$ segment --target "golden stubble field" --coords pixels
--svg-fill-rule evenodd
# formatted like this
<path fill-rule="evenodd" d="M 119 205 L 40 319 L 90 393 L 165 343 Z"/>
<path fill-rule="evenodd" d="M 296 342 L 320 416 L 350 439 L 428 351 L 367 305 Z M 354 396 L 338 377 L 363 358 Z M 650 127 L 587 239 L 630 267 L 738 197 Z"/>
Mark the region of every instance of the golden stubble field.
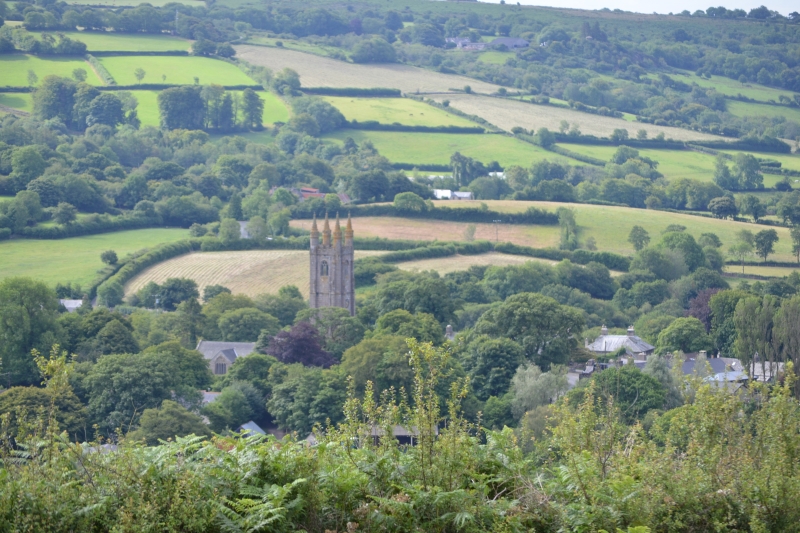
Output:
<path fill-rule="evenodd" d="M 605 137 L 612 133 L 614 129 L 622 128 L 627 129 L 631 137 L 635 137 L 639 129 L 647 130 L 650 139 L 663 132 L 666 137 L 682 141 L 695 140 L 724 140 L 723 138 L 679 128 L 665 127 L 590 114 L 570 109 L 519 102 L 514 100 L 467 94 L 434 95 L 432 98 L 437 101 L 450 100 L 450 106 L 469 114 L 478 116 L 503 129 L 510 130 L 514 127 L 521 127 L 529 130 L 544 127 L 554 131 L 558 131 L 561 121 L 566 120 L 571 124 L 578 123 L 581 133 Z"/>
<path fill-rule="evenodd" d="M 395 88 L 407 93 L 426 92 L 447 92 L 454 87 L 460 89 L 469 84 L 474 91 L 485 93 L 495 93 L 500 86 L 456 75 L 449 75 L 400 64 L 372 64 L 368 65 L 354 64 L 297 51 L 267 47 L 247 45 L 235 46 L 238 58 L 255 65 L 265 66 L 276 72 L 288 67 L 298 72 L 303 87 L 320 87 Z"/>
<path fill-rule="evenodd" d="M 233 293 L 254 296 L 260 294 L 274 294 L 284 285 L 296 285 L 306 298 L 309 292 L 309 258 L 308 251 L 300 250 L 263 250 L 258 251 L 206 252 L 193 253 L 177 257 L 158 264 L 151 267 L 129 281 L 124 288 L 126 296 L 133 294 L 149 282 L 163 283 L 167 278 L 189 278 L 197 282 L 201 295 L 205 286 L 218 284 L 228 287 Z M 379 254 L 383 252 L 356 251 L 356 258 Z"/>

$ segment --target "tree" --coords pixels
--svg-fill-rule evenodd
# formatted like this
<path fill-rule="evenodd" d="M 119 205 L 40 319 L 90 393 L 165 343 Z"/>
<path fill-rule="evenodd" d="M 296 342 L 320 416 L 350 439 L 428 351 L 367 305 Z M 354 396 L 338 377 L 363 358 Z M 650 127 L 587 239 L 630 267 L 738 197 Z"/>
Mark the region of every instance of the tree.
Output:
<path fill-rule="evenodd" d="M 96 337 L 101 353 L 105 355 L 110 354 L 135 353 L 139 351 L 139 347 L 130 330 L 126 327 L 118 320 L 111 320 L 99 331 Z"/>
<path fill-rule="evenodd" d="M 356 44 L 351 54 L 351 58 L 354 63 L 392 63 L 396 61 L 396 53 L 394 48 L 385 40 L 381 38 L 374 38 L 370 40 L 363 40 Z"/>
<path fill-rule="evenodd" d="M 59 390 L 53 390 L 49 388 L 15 386 L 5 390 L 0 395 L 0 412 L 8 415 L 9 433 L 14 436 L 21 423 L 33 424 L 37 417 L 55 407 L 55 414 L 54 419 L 59 430 L 65 430 L 72 439 L 85 439 L 86 417 L 86 412 L 85 408 L 70 386 Z M 23 414 L 27 415 L 22 419 Z"/>
<path fill-rule="evenodd" d="M 705 255 L 702 248 L 698 245 L 694 238 L 691 234 L 683 232 L 668 232 L 662 236 L 661 241 L 658 246 L 663 249 L 668 249 L 679 252 L 683 255 L 686 264 L 690 271 L 694 271 L 705 264 Z"/>
<path fill-rule="evenodd" d="M 107 250 L 101 254 L 101 261 L 106 264 L 111 265 L 115 265 L 118 261 L 117 253 L 113 250 Z"/>
<path fill-rule="evenodd" d="M 634 225 L 629 234 L 628 240 L 634 247 L 637 252 L 644 248 L 648 245 L 650 241 L 650 237 L 648 232 L 640 226 Z"/>
<path fill-rule="evenodd" d="M 212 42 L 205 39 L 201 38 L 192 43 L 191 48 L 193 55 L 207 56 L 212 55 L 217 51 L 217 46 Z"/>
<path fill-rule="evenodd" d="M 225 58 L 230 58 L 236 55 L 236 51 L 230 43 L 222 43 L 216 46 L 216 55 Z"/>
<path fill-rule="evenodd" d="M 550 364 L 569 361 L 569 355 L 576 345 L 575 335 L 580 334 L 585 324 L 583 314 L 576 309 L 558 304 L 555 300 L 537 293 L 522 293 L 510 296 L 502 303 L 486 311 L 477 322 L 474 330 L 480 334 L 485 334 L 495 337 L 505 337 L 519 343 L 523 348 L 527 358 L 542 368 L 549 368 Z"/>
<path fill-rule="evenodd" d="M 224 218 L 220 224 L 218 236 L 220 241 L 225 244 L 229 244 L 238 241 L 241 235 L 241 226 L 238 221 L 232 218 Z"/>
<path fill-rule="evenodd" d="M 417 313 L 413 315 L 404 309 L 397 309 L 382 315 L 377 321 L 375 327 L 375 335 L 395 335 L 407 338 L 414 338 L 421 342 L 431 342 L 436 345 L 441 344 L 444 340 L 441 326 L 436 320 L 434 316 L 428 313 Z"/>
<path fill-rule="evenodd" d="M 63 225 L 68 225 L 75 221 L 77 217 L 77 209 L 73 205 L 66 202 L 59 202 L 53 213 L 53 220 L 57 223 Z"/>
<path fill-rule="evenodd" d="M 753 155 L 749 154 L 738 153 L 734 157 L 734 162 L 739 183 L 742 189 L 759 189 L 763 188 L 763 176 L 760 171 L 760 165 L 758 161 Z"/>
<path fill-rule="evenodd" d="M 295 71 L 289 68 L 285 68 L 276 74 L 272 81 L 272 88 L 279 94 L 286 94 L 290 95 L 293 94 L 300 89 L 301 85 L 299 74 Z"/>
<path fill-rule="evenodd" d="M 659 334 L 656 346 L 660 353 L 678 350 L 684 352 L 698 352 L 701 350 L 710 350 L 712 346 L 711 341 L 706 332 L 705 327 L 701 321 L 693 317 L 687 317 L 683 318 L 678 318 Z"/>
<path fill-rule="evenodd" d="M 792 241 L 792 252 L 796 255 L 798 263 L 800 263 L 800 226 L 795 226 L 790 229 L 790 234 Z"/>
<path fill-rule="evenodd" d="M 281 362 L 289 364 L 294 363 L 300 363 L 306 366 L 319 366 L 326 368 L 332 365 L 335 361 L 328 352 L 322 349 L 322 339 L 318 330 L 311 324 L 307 322 L 301 322 L 291 327 L 290 331 L 281 331 L 271 339 L 266 351 L 268 355 L 272 355 Z"/>
<path fill-rule="evenodd" d="M 38 77 L 34 71 L 32 70 L 28 70 L 27 77 L 28 85 L 32 87 L 36 85 L 38 81 Z"/>
<path fill-rule="evenodd" d="M 177 307 L 180 303 L 190 299 L 199 297 L 199 293 L 197 287 L 197 283 L 193 280 L 185 278 L 168 278 L 160 287 L 160 307 L 166 311 L 175 311 Z"/>
<path fill-rule="evenodd" d="M 247 222 L 246 229 L 250 238 L 259 243 L 263 243 L 266 242 L 269 235 L 269 229 L 265 220 L 259 216 L 254 216 Z"/>
<path fill-rule="evenodd" d="M 243 91 L 242 98 L 242 109 L 244 120 L 244 126 L 249 129 L 261 130 L 263 127 L 263 113 L 264 103 L 260 96 L 254 91 L 248 88 Z"/>
<path fill-rule="evenodd" d="M 730 217 L 735 217 L 738 211 L 734 199 L 728 196 L 723 196 L 712 199 L 708 204 L 708 208 L 716 218 L 726 219 Z"/>
<path fill-rule="evenodd" d="M 739 190 L 739 179 L 732 174 L 725 158 L 723 154 L 719 154 L 715 159 L 714 182 L 720 187 L 725 190 Z"/>
<path fill-rule="evenodd" d="M 774 252 L 774 245 L 779 239 L 777 232 L 773 229 L 759 231 L 754 238 L 754 245 L 756 252 L 759 256 L 763 257 L 765 262 L 766 262 L 768 255 Z"/>
<path fill-rule="evenodd" d="M 81 68 L 77 68 L 72 71 L 72 77 L 78 82 L 85 82 L 87 77 L 87 72 L 85 69 Z"/>
<path fill-rule="evenodd" d="M 569 383 L 567 377 L 567 367 L 558 365 L 553 366 L 549 372 L 542 372 L 538 366 L 530 363 L 526 365 L 521 365 L 516 371 L 511 382 L 511 391 L 513 398 L 511 405 L 512 413 L 516 419 L 520 419 L 528 412 L 538 407 L 550 404 L 563 395 L 569 388 Z"/>
<path fill-rule="evenodd" d="M 200 130 L 204 128 L 205 108 L 204 102 L 201 96 L 201 88 L 197 86 L 183 86 L 166 89 L 158 93 L 158 102 L 162 128 L 172 129 Z"/>
<path fill-rule="evenodd" d="M 396 210 L 402 213 L 420 213 L 427 210 L 427 206 L 422 198 L 418 195 L 412 192 L 406 192 L 395 195 L 393 204 Z"/>
<path fill-rule="evenodd" d="M 228 288 L 221 285 L 209 285 L 204 288 L 203 296 L 203 300 L 206 302 L 210 301 L 213 298 L 222 293 L 231 294 L 231 290 Z"/>
<path fill-rule="evenodd" d="M 654 377 L 641 371 L 634 365 L 625 365 L 617 368 L 611 368 L 596 374 L 592 378 L 596 392 L 604 401 L 612 397 L 624 422 L 628 424 L 632 424 L 641 419 L 651 410 L 663 408 L 665 401 L 665 391 L 663 385 Z M 568 395 L 573 405 L 583 400 L 586 387 L 577 387 Z"/>
<path fill-rule="evenodd" d="M 45 120 L 53 118 L 58 118 L 65 124 L 71 124 L 75 102 L 74 97 L 76 90 L 76 84 L 73 80 L 52 75 L 48 75 L 42 81 L 33 94 L 33 115 L 40 119 Z"/>
<path fill-rule="evenodd" d="M 335 359 L 340 360 L 344 352 L 361 341 L 364 337 L 365 327 L 357 317 L 352 317 L 347 309 L 335 307 L 314 309 L 303 309 L 296 314 L 295 322 L 309 321 L 318 329 L 325 340 L 325 349 L 331 353 Z M 294 298 L 290 300 L 301 301 L 305 304 L 302 298 Z M 439 334 L 441 339 L 441 329 L 437 328 Z"/>
<path fill-rule="evenodd" d="M 25 146 L 13 150 L 11 157 L 11 167 L 12 171 L 11 176 L 18 190 L 22 190 L 32 181 L 42 175 L 47 167 L 47 164 L 40 152 L 35 146 Z"/>
<path fill-rule="evenodd" d="M 407 353 L 408 349 L 406 341 L 403 337 L 395 336 L 379 335 L 371 338 L 365 339 L 346 350 L 342 356 L 341 367 L 346 376 L 351 376 L 358 391 L 363 392 L 367 381 L 371 381 L 375 386 L 375 390 L 379 391 L 388 390 L 392 387 L 398 392 L 402 387 L 409 393 L 413 385 L 413 373 L 408 364 Z"/>
<path fill-rule="evenodd" d="M 1 382 L 8 386 L 37 384 L 41 381 L 30 351 L 35 349 L 48 354 L 52 345 L 57 343 L 60 331 L 56 321 L 59 303 L 55 293 L 43 283 L 22 277 L 10 277 L 0 281 L 0 366 L 2 374 Z"/>
<path fill-rule="evenodd" d="M 509 339 L 495 339 L 483 334 L 474 339 L 467 347 L 464 357 L 464 366 L 469 375 L 473 388 L 478 399 L 485 401 L 491 396 L 502 396 L 507 391 L 516 370 L 525 361 L 525 355 L 521 345 Z"/>
<path fill-rule="evenodd" d="M 254 342 L 258 339 L 260 334 L 264 333 L 271 336 L 276 334 L 280 329 L 280 324 L 276 318 L 255 308 L 243 308 L 239 309 L 227 311 L 219 318 L 218 323 L 219 330 L 222 334 L 222 340 L 238 342 Z"/>
<path fill-rule="evenodd" d="M 194 414 L 178 403 L 171 400 L 163 400 L 159 408 L 153 408 L 144 410 L 141 417 L 139 427 L 136 431 L 131 432 L 128 437 L 134 440 L 144 440 L 148 446 L 158 445 L 160 441 L 165 441 L 179 437 L 183 437 L 188 435 L 211 436 L 211 432 L 200 416 Z"/>
<path fill-rule="evenodd" d="M 246 395 L 243 391 L 235 387 L 226 387 L 215 400 L 204 407 L 203 412 L 209 419 L 211 426 L 214 431 L 221 432 L 227 429 L 234 429 L 250 420 L 254 413 Z"/>
<path fill-rule="evenodd" d="M 753 217 L 754 221 L 756 222 L 766 214 L 766 208 L 756 196 L 751 194 L 747 194 L 740 199 L 739 204 L 739 211 L 743 214 L 747 214 Z"/>
<path fill-rule="evenodd" d="M 103 93 L 93 99 L 89 106 L 89 113 L 86 119 L 86 125 L 91 126 L 101 124 L 114 127 L 125 122 L 125 115 L 122 102 L 116 95 L 109 93 Z"/>
<path fill-rule="evenodd" d="M 241 220 L 245 217 L 242 212 L 242 201 L 241 197 L 239 193 L 234 193 L 231 197 L 228 207 L 227 212 L 228 217 L 237 221 Z"/>
<path fill-rule="evenodd" d="M 141 82 L 146 75 L 146 72 L 140 67 L 135 69 L 134 74 L 135 77 L 137 81 L 137 83 L 141 83 Z"/>

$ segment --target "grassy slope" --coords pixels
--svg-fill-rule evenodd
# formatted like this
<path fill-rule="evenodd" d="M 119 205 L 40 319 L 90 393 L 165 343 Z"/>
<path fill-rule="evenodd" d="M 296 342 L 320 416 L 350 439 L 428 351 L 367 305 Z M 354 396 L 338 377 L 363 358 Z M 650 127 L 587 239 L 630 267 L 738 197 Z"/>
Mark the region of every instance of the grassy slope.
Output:
<path fill-rule="evenodd" d="M 114 56 L 98 58 L 119 85 L 135 85 L 137 81 L 133 72 L 138 68 L 144 68 L 146 75 L 141 83 L 164 83 L 161 75 L 166 75 L 166 83 L 179 84 L 192 84 L 196 75 L 202 84 L 214 83 L 222 85 L 251 85 L 255 82 L 235 66 L 224 61 L 201 57 L 149 56 Z"/>
<path fill-rule="evenodd" d="M 139 0 L 65 0 L 67 4 L 96 6 L 97 5 L 105 7 L 110 6 L 114 8 L 128 6 L 135 7 L 143 3 Z M 155 7 L 162 7 L 170 3 L 175 2 L 175 0 L 151 0 L 147 2 Z M 201 7 L 204 5 L 200 2 L 195 0 L 179 0 L 175 3 L 179 3 L 195 7 Z"/>
<path fill-rule="evenodd" d="M 422 164 L 448 164 L 452 154 L 457 151 L 463 155 L 477 159 L 487 164 L 492 161 L 498 161 L 502 166 L 517 165 L 528 167 L 534 162 L 545 159 L 573 164 L 580 163 L 547 151 L 541 148 L 507 136 L 490 134 L 449 134 L 427 133 L 384 132 L 353 130 L 340 130 L 326 136 L 329 140 L 342 141 L 351 136 L 358 144 L 369 139 L 383 156 L 394 162 Z"/>
<path fill-rule="evenodd" d="M 58 240 L 28 240 L 22 239 L 0 242 L 0 278 L 14 276 L 29 276 L 54 286 L 58 282 L 77 282 L 84 286 L 88 285 L 95 277 L 97 270 L 103 267 L 100 256 L 103 251 L 113 249 L 121 257 L 135 251 L 162 243 L 175 241 L 189 237 L 186 229 L 144 229 Z"/>
<path fill-rule="evenodd" d="M 665 175 L 669 179 L 686 178 L 709 182 L 713 180 L 714 164 L 715 158 L 711 155 L 693 151 L 640 149 L 640 155 L 647 157 L 659 162 L 658 171 Z M 617 147 L 609 146 L 577 145 L 572 144 L 561 144 L 566 148 L 573 151 L 608 161 L 616 151 Z M 753 154 L 759 157 L 778 159 L 784 159 L 790 163 L 800 165 L 800 157 L 792 156 L 779 156 L 775 157 L 771 154 Z M 782 180 L 781 176 L 765 174 L 764 179 L 765 187 L 772 187 L 778 182 Z M 729 153 L 734 154 L 739 152 L 731 151 Z M 786 168 L 792 168 L 788 164 Z"/>
<path fill-rule="evenodd" d="M 738 117 L 755 116 L 766 116 L 772 118 L 778 117 L 800 122 L 800 109 L 783 106 L 779 106 L 736 101 L 727 101 L 727 111 Z"/>
<path fill-rule="evenodd" d="M 0 93 L 0 105 L 3 105 L 24 111 L 31 112 L 33 108 L 32 103 L 32 95 L 29 93 Z"/>
<path fill-rule="evenodd" d="M 686 71 L 686 76 L 675 76 L 675 79 L 688 83 L 695 83 L 702 87 L 709 88 L 713 88 L 720 93 L 727 96 L 736 96 L 740 94 L 749 98 L 768 103 L 771 99 L 777 102 L 780 95 L 792 97 L 792 92 L 773 88 L 753 83 L 748 83 L 744 85 L 735 80 L 729 78 L 718 76 L 713 76 L 709 79 L 701 78 Z"/>
<path fill-rule="evenodd" d="M 50 74 L 65 77 L 71 77 L 74 69 L 81 68 L 87 71 L 87 83 L 94 85 L 102 85 L 101 80 L 97 77 L 89 64 L 81 59 L 69 58 L 64 58 L 49 56 L 45 59 L 34 56 L 22 54 L 5 54 L 0 57 L 0 86 L 28 86 L 28 71 L 33 70 L 39 78 L 39 84 L 44 77 Z"/>
<path fill-rule="evenodd" d="M 512 52 L 488 51 L 481 53 L 478 57 L 479 61 L 490 64 L 500 65 L 504 65 L 507 59 L 516 57 L 516 53 Z"/>
<path fill-rule="evenodd" d="M 131 91 L 139 102 L 137 109 L 138 116 L 144 126 L 159 126 L 159 114 L 157 101 L 158 91 Z M 289 112 L 282 100 L 272 93 L 262 92 L 258 92 L 264 102 L 264 109 L 262 117 L 264 124 L 272 124 L 276 122 L 286 122 L 289 117 Z M 1 98 L 0 95 L 0 103 L 4 103 Z"/>
<path fill-rule="evenodd" d="M 324 97 L 324 99 L 339 109 L 348 120 L 355 120 L 361 122 L 373 120 L 382 123 L 391 124 L 396 123 L 415 126 L 453 126 L 474 127 L 479 125 L 469 120 L 452 114 L 418 101 L 406 98 L 362 98 L 340 97 Z"/>
<path fill-rule="evenodd" d="M 166 35 L 148 34 L 126 34 L 106 32 L 74 31 L 70 32 L 61 32 L 69 38 L 83 42 L 87 45 L 88 51 L 139 51 L 143 52 L 158 51 L 184 51 L 189 49 L 190 41 Z"/>

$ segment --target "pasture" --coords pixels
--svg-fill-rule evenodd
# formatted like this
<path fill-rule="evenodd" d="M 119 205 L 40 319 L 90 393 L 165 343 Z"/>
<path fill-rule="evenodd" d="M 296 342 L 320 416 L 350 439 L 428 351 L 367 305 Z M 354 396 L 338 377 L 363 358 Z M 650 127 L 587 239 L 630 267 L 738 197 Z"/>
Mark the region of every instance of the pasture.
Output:
<path fill-rule="evenodd" d="M 786 106 L 780 106 L 737 101 L 728 101 L 726 104 L 727 111 L 733 115 L 738 117 L 757 116 L 764 116 L 772 118 L 783 118 L 794 121 L 800 122 L 800 109 Z"/>
<path fill-rule="evenodd" d="M 32 101 L 32 97 L 31 93 L 0 93 L 0 105 L 6 106 L 31 113 L 33 109 Z"/>
<path fill-rule="evenodd" d="M 24 54 L 1 54 L 0 59 L 0 71 L 2 75 L 0 79 L 0 85 L 17 87 L 29 85 L 28 78 L 28 72 L 33 71 L 38 78 L 37 86 L 47 74 L 71 78 L 73 69 L 82 68 L 88 73 L 86 82 L 92 85 L 103 85 L 102 81 L 97 77 L 92 68 L 87 62 L 81 59 L 51 56 L 45 59 L 35 56 Z"/>
<path fill-rule="evenodd" d="M 563 119 L 572 124 L 577 124 L 582 133 L 605 137 L 611 134 L 614 129 L 627 129 L 630 135 L 634 136 L 639 129 L 644 129 L 651 139 L 662 132 L 668 138 L 679 140 L 722 139 L 714 136 L 678 128 L 657 126 L 644 123 L 632 123 L 622 118 L 607 117 L 585 113 L 572 109 L 546 105 L 538 105 L 507 98 L 499 98 L 465 94 L 455 94 L 451 95 L 433 95 L 433 99 L 440 102 L 446 99 L 451 101 L 449 105 L 468 114 L 478 116 L 503 129 L 509 131 L 515 127 L 521 127 L 527 130 L 534 130 L 544 127 L 554 131 L 558 130 Z"/>
<path fill-rule="evenodd" d="M 501 212 L 521 212 L 532 206 L 552 211 L 562 206 L 574 210 L 579 228 L 579 239 L 582 243 L 589 237 L 594 237 L 599 250 L 631 255 L 635 252 L 632 246 L 627 240 L 630 230 L 635 225 L 641 226 L 650 234 L 652 242 L 657 242 L 667 225 L 678 224 L 685 226 L 687 232 L 698 238 L 704 232 L 716 233 L 723 243 L 723 254 L 735 240 L 736 233 L 744 228 L 755 233 L 765 229 L 776 229 L 780 240 L 775 246 L 776 254 L 769 256 L 772 261 L 793 261 L 797 259 L 791 252 L 791 240 L 788 227 L 768 228 L 762 225 L 703 217 L 688 214 L 622 207 L 535 201 L 489 200 L 484 202 L 493 210 Z M 516 226 L 501 224 L 499 241 L 517 242 L 503 238 L 505 230 L 509 236 L 519 235 L 523 230 L 514 228 L 529 228 L 542 235 L 551 234 L 550 244 L 527 244 L 531 246 L 557 245 L 559 237 L 558 227 Z M 434 201 L 435 205 L 454 207 L 477 206 L 478 202 L 443 201 Z M 429 222 L 433 239 L 437 222 Z M 476 232 L 476 238 L 481 239 L 489 238 Z M 441 235 L 440 240 L 450 240 Z M 537 239 L 542 243 L 546 239 Z"/>
<path fill-rule="evenodd" d="M 57 283 L 76 282 L 85 287 L 95 278 L 97 271 L 104 266 L 100 259 L 100 254 L 107 250 L 115 250 L 120 258 L 136 251 L 163 243 L 177 241 L 188 237 L 188 231 L 184 229 L 171 229 L 156 228 L 150 229 L 133 230 L 57 240 L 43 240 L 17 239 L 0 242 L 0 278 L 15 276 L 26 276 L 43 281 L 52 287 Z"/>
<path fill-rule="evenodd" d="M 769 153 L 747 152 L 759 158 L 775 160 L 781 162 L 783 168 L 800 171 L 800 154 L 779 154 Z M 735 155 L 738 151 L 729 150 L 725 150 L 724 153 L 731 155 Z"/>
<path fill-rule="evenodd" d="M 800 271 L 800 263 L 797 268 L 785 267 L 756 266 L 746 265 L 744 267 L 744 273 L 750 275 L 754 275 L 770 277 L 784 277 L 796 272 Z M 737 274 L 742 274 L 742 267 L 739 265 L 726 265 L 723 272 Z"/>
<path fill-rule="evenodd" d="M 493 50 L 489 51 L 483 52 L 478 55 L 478 60 L 484 63 L 499 65 L 505 65 L 507 59 L 514 58 L 517 56 L 514 52 L 504 52 Z"/>
<path fill-rule="evenodd" d="M 199 77 L 199 83 L 203 85 L 213 83 L 223 85 L 252 85 L 256 83 L 235 66 L 224 61 L 194 56 L 185 57 L 175 56 L 113 56 L 98 58 L 119 85 L 134 85 L 138 83 L 133 72 L 138 68 L 142 68 L 146 74 L 140 83 L 194 84 L 194 77 Z"/>
<path fill-rule="evenodd" d="M 138 101 L 137 112 L 143 126 L 153 126 L 158 127 L 160 123 L 160 117 L 157 99 L 159 91 L 154 91 L 145 90 L 141 91 L 131 91 Z M 258 93 L 264 102 L 264 107 L 262 118 L 264 124 L 273 124 L 276 122 L 286 122 L 289 117 L 289 112 L 286 106 L 281 99 L 272 93 L 266 92 L 260 92 Z M 235 93 L 241 94 L 240 90 Z"/>
<path fill-rule="evenodd" d="M 250 296 L 269 293 L 275 294 L 284 285 L 296 285 L 305 298 L 309 296 L 309 255 L 307 250 L 261 250 L 257 251 L 203 252 L 189 254 L 173 258 L 153 266 L 136 276 L 126 284 L 125 295 L 133 294 L 149 282 L 163 283 L 167 278 L 180 277 L 192 279 L 198 284 L 201 295 L 207 285 L 219 284 L 228 287 L 235 294 L 241 293 Z M 379 254 L 383 252 L 355 251 L 356 258 Z"/>
<path fill-rule="evenodd" d="M 88 52 L 101 51 L 123 51 L 142 52 L 165 51 L 185 51 L 189 49 L 191 42 L 187 40 L 164 34 L 132 34 L 98 31 L 69 31 L 67 32 L 60 32 L 71 39 L 80 41 L 86 44 Z"/>
<path fill-rule="evenodd" d="M 303 87 L 357 87 L 361 88 L 384 87 L 399 89 L 407 93 L 446 92 L 453 88 L 462 88 L 469 84 L 475 92 L 494 93 L 500 86 L 461 76 L 445 74 L 400 64 L 355 64 L 311 54 L 280 48 L 265 47 L 248 45 L 236 45 L 237 57 L 255 65 L 265 66 L 276 72 L 288 67 L 298 72 Z"/>
<path fill-rule="evenodd" d="M 508 136 L 495 134 L 460 134 L 389 132 L 354 130 L 345 129 L 328 134 L 325 138 L 341 143 L 349 136 L 359 144 L 369 139 L 380 153 L 391 161 L 421 165 L 430 164 L 449 164 L 452 153 L 459 152 L 463 155 L 474 158 L 486 164 L 496 160 L 503 166 L 518 165 L 526 167 L 537 161 L 547 160 L 580 165 L 577 161 L 547 151 L 539 147 Z"/>
<path fill-rule="evenodd" d="M 119 7 L 135 7 L 143 3 L 139 0 L 66 0 L 66 4 L 79 5 L 99 6 L 116 8 Z M 179 0 L 175 2 L 175 0 L 152 0 L 147 2 L 155 7 L 162 7 L 173 2 L 193 6 L 203 6 L 202 2 L 199 0 Z"/>
<path fill-rule="evenodd" d="M 685 75 L 681 76 L 674 76 L 675 79 L 691 84 L 693 83 L 704 88 L 712 88 L 723 95 L 730 96 L 736 96 L 740 94 L 746 97 L 763 102 L 768 102 L 772 100 L 777 102 L 781 95 L 792 97 L 792 91 L 777 89 L 749 82 L 744 85 L 737 81 L 729 78 L 715 75 L 708 79 L 699 77 L 685 70 Z M 733 102 L 728 102 L 729 105 Z M 652 75 L 649 77 L 656 77 Z"/>
<path fill-rule="evenodd" d="M 375 121 L 385 124 L 398 124 L 414 126 L 426 126 L 430 127 L 445 126 L 475 127 L 479 125 L 465 118 L 451 114 L 437 108 L 409 98 L 364 98 L 342 97 L 322 97 L 340 110 L 346 119 L 360 122 Z"/>

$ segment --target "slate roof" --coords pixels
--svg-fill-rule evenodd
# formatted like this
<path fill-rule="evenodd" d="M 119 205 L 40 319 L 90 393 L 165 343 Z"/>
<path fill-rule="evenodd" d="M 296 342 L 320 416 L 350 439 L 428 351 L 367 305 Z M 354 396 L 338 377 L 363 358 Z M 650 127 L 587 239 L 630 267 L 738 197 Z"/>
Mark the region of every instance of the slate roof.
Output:
<path fill-rule="evenodd" d="M 711 367 L 712 374 L 721 374 L 726 372 L 726 367 L 727 367 L 726 361 L 720 358 L 708 358 L 707 361 Z M 681 370 L 684 375 L 688 375 L 693 373 L 696 362 L 696 359 L 688 359 L 683 362 Z M 729 373 L 733 370 L 727 369 Z"/>
<path fill-rule="evenodd" d="M 206 360 L 211 360 L 221 353 L 232 363 L 239 357 L 247 356 L 255 350 L 255 343 L 236 342 L 208 341 L 203 340 L 198 343 L 196 350 L 200 352 Z"/>
<path fill-rule="evenodd" d="M 66 308 L 69 313 L 74 312 L 82 306 L 83 301 L 79 299 L 60 299 L 59 301 L 61 305 L 62 305 Z"/>
<path fill-rule="evenodd" d="M 509 37 L 500 37 L 492 40 L 491 45 L 494 46 L 504 45 L 510 48 L 520 48 L 529 46 L 529 42 L 525 39 Z"/>
<path fill-rule="evenodd" d="M 639 337 L 626 335 L 601 335 L 592 343 L 586 347 L 591 351 L 597 353 L 611 353 L 616 351 L 625 346 L 627 352 L 633 354 L 653 352 L 654 347 Z"/>
<path fill-rule="evenodd" d="M 239 430 L 245 432 L 248 436 L 252 436 L 257 434 L 264 435 L 267 433 L 253 421 L 252 420 L 242 425 L 239 428 Z"/>

